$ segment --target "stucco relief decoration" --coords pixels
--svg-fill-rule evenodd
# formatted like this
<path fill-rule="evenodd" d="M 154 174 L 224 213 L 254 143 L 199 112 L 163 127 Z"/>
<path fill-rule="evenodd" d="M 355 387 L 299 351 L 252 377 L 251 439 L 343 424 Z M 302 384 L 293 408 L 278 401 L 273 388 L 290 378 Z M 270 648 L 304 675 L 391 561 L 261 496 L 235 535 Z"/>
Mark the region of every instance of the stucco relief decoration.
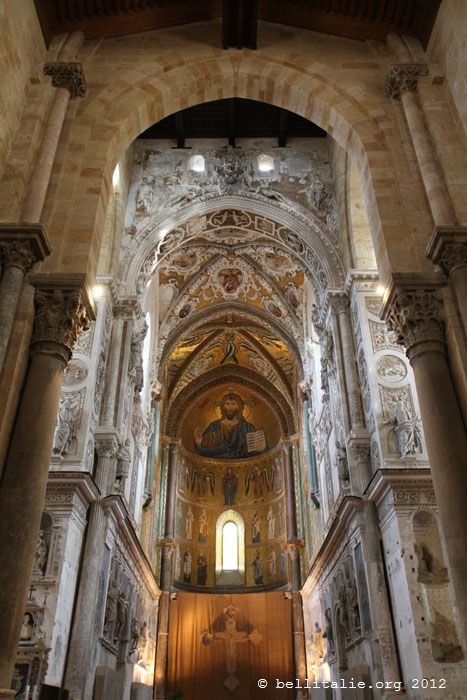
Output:
<path fill-rule="evenodd" d="M 69 363 L 65 369 L 63 379 L 63 385 L 67 386 L 71 386 L 82 383 L 87 377 L 88 375 L 88 369 L 86 365 L 80 360 L 72 359 Z"/>
<path fill-rule="evenodd" d="M 380 385 L 380 392 L 381 402 L 383 407 L 384 425 L 392 426 L 392 429 L 388 435 L 388 448 L 390 452 L 398 452 L 401 458 L 421 453 L 423 449 L 421 426 L 421 420 L 416 416 L 410 386 L 406 386 L 399 389 L 392 389 Z M 396 438 L 396 445 L 391 437 L 392 432 Z"/>
<path fill-rule="evenodd" d="M 387 328 L 386 324 L 381 322 L 376 322 L 369 319 L 369 326 L 373 351 L 375 352 L 381 350 L 401 350 L 399 341 L 398 342 L 396 333 Z"/>
<path fill-rule="evenodd" d="M 76 392 L 67 392 L 62 395 L 57 421 L 54 440 L 53 450 L 53 454 L 59 456 L 63 457 L 67 455 L 76 454 L 78 446 L 77 436 L 81 423 L 86 389 Z"/>
<path fill-rule="evenodd" d="M 407 369 L 403 361 L 395 356 L 387 355 L 380 358 L 376 361 L 376 372 L 380 378 L 393 383 L 404 380 L 407 375 Z"/>
<path fill-rule="evenodd" d="M 315 214 L 334 234 L 337 230 L 336 204 L 334 199 L 329 155 L 325 143 L 318 143 L 298 155 L 291 149 L 275 149 L 270 153 L 278 167 L 267 173 L 261 172 L 258 167 L 258 157 L 263 152 L 254 147 L 246 147 L 242 149 L 224 148 L 217 150 L 200 149 L 206 164 L 204 171 L 195 173 L 188 166 L 190 155 L 159 150 L 150 142 L 138 148 L 135 167 L 138 176 L 130 194 L 130 216 L 127 226 L 127 233 L 134 235 L 138 228 L 138 222 L 194 201 L 229 195 L 239 195 L 265 201 L 272 201 L 285 207 L 299 206 L 313 210 Z"/>

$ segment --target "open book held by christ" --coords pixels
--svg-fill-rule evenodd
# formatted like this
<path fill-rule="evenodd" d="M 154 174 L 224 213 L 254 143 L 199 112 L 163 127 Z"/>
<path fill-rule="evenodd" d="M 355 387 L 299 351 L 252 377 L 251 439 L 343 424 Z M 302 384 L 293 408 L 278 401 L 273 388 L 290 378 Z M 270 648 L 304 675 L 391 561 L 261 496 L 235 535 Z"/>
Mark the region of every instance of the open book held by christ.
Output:
<path fill-rule="evenodd" d="M 260 429 L 253 432 L 248 432 L 246 436 L 246 440 L 247 450 L 248 454 L 260 452 L 264 452 L 266 449 L 266 440 L 264 432 L 262 429 Z"/>

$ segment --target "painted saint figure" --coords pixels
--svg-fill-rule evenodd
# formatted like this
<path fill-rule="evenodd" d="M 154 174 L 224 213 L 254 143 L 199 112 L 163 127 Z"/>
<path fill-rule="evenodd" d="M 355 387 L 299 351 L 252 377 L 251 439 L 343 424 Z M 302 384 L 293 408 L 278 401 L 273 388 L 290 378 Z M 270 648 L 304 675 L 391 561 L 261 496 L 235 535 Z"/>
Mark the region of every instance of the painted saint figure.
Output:
<path fill-rule="evenodd" d="M 238 483 L 238 477 L 230 467 L 224 474 L 222 478 L 222 483 L 224 494 L 224 505 L 236 505 L 236 495 Z"/>
<path fill-rule="evenodd" d="M 205 554 L 200 554 L 198 557 L 197 564 L 198 568 L 197 573 L 197 585 L 205 585 L 207 578 L 207 560 Z"/>
<path fill-rule="evenodd" d="M 252 543 L 260 543 L 261 539 L 261 519 L 259 513 L 255 512 L 252 519 Z"/>
<path fill-rule="evenodd" d="M 258 433 L 256 427 L 243 418 L 244 403 L 240 396 L 234 393 L 229 393 L 222 398 L 220 404 L 221 418 L 210 423 L 206 430 L 202 434 L 199 427 L 195 429 L 194 434 L 195 447 L 198 453 L 208 457 L 215 457 L 223 459 L 236 459 L 243 458 L 259 453 L 248 449 L 247 438 L 248 433 Z"/>
<path fill-rule="evenodd" d="M 189 551 L 185 551 L 183 558 L 183 580 L 186 584 L 191 582 L 191 561 L 192 563 L 191 555 Z"/>
<path fill-rule="evenodd" d="M 186 539 L 190 540 L 192 539 L 192 535 L 194 516 L 191 506 L 190 506 L 186 514 L 185 529 Z"/>
<path fill-rule="evenodd" d="M 199 542 L 204 543 L 206 542 L 208 534 L 208 520 L 205 508 L 203 509 L 199 517 L 199 532 L 198 534 Z"/>
<path fill-rule="evenodd" d="M 261 585 L 264 583 L 263 578 L 263 566 L 261 558 L 261 555 L 258 549 L 256 555 L 252 562 L 254 579 L 256 585 Z"/>

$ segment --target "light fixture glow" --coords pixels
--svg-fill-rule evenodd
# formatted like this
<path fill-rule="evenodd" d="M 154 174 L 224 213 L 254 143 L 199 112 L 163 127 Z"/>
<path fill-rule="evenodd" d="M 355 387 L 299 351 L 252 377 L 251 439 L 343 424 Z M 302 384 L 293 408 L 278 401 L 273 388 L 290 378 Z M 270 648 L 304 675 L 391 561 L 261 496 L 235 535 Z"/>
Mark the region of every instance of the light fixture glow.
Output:
<path fill-rule="evenodd" d="M 105 287 L 102 285 L 97 285 L 99 284 L 93 286 L 92 293 L 94 299 L 97 300 L 101 299 L 105 294 Z"/>
<path fill-rule="evenodd" d="M 120 183 L 120 173 L 119 164 L 117 164 L 114 170 L 112 178 L 112 183 L 114 191 L 117 191 Z"/>
<path fill-rule="evenodd" d="M 384 285 L 380 284 L 376 286 L 376 292 L 379 296 L 383 296 L 385 294 L 386 288 Z"/>
<path fill-rule="evenodd" d="M 274 168 L 274 160 L 272 156 L 265 154 L 260 154 L 257 159 L 258 165 L 258 170 L 261 172 L 271 172 Z"/>
<path fill-rule="evenodd" d="M 205 170 L 205 159 L 201 154 L 197 154 L 190 157 L 188 163 L 188 167 L 191 171 L 199 173 L 203 173 Z"/>

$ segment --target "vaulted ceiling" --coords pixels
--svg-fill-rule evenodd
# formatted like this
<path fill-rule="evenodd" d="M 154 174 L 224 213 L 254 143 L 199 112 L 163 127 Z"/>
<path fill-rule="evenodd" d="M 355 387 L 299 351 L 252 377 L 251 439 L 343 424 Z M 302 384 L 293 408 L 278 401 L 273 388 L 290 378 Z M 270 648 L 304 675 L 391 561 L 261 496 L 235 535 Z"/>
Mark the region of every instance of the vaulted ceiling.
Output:
<path fill-rule="evenodd" d="M 257 20 L 264 20 L 325 33 L 362 40 L 369 39 L 384 41 L 390 31 L 416 36 L 425 46 L 429 38 L 441 0 L 35 0 L 38 13 L 47 45 L 55 34 L 79 30 L 83 31 L 87 39 L 125 35 L 222 17 L 222 30 L 219 34 L 219 43 L 224 47 L 239 47 L 256 48 L 258 29 Z M 259 42 L 262 33 L 259 28 Z"/>

